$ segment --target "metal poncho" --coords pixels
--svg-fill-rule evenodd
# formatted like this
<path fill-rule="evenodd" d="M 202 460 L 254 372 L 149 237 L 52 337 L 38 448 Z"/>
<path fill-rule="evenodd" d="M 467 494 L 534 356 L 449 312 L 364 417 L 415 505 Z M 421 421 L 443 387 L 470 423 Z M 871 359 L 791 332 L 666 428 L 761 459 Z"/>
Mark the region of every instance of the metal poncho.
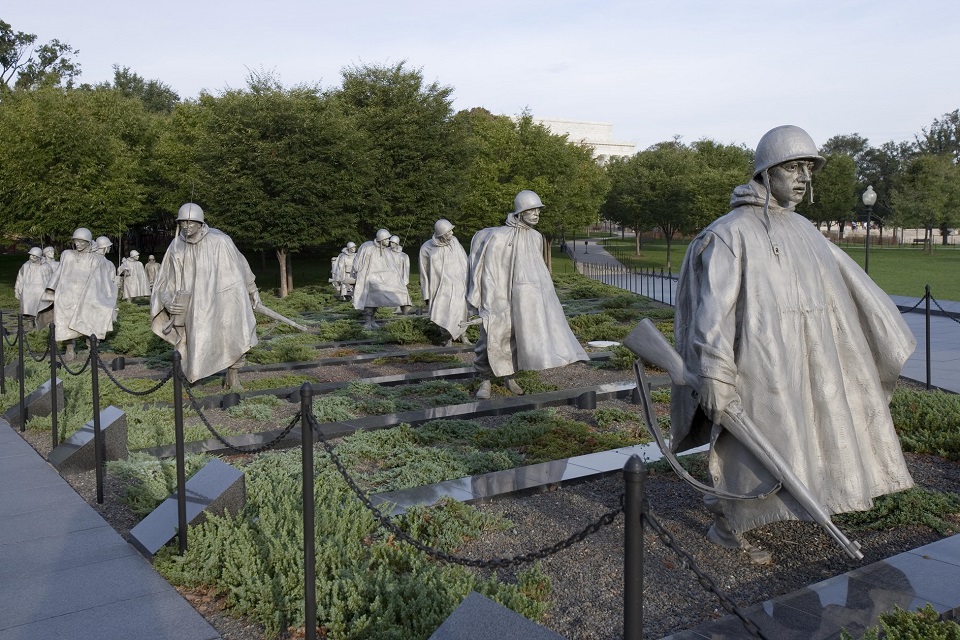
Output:
<path fill-rule="evenodd" d="M 132 298 L 146 296 L 150 295 L 150 285 L 143 264 L 131 257 L 126 259 L 118 269 L 118 273 L 123 276 L 123 292 L 126 297 Z"/>
<path fill-rule="evenodd" d="M 353 302 L 355 309 L 363 309 L 367 307 L 395 307 L 411 305 L 409 293 L 403 281 L 392 249 L 381 245 L 373 241 L 367 241 L 361 245 L 354 258 L 352 274 L 355 280 Z"/>
<path fill-rule="evenodd" d="M 766 194 L 763 186 L 755 182 L 735 188 L 731 201 L 733 210 L 702 231 L 688 247 L 679 278 L 674 331 L 676 347 L 691 372 L 735 385 L 745 411 L 829 514 L 869 509 L 875 497 L 913 486 L 891 419 L 888 405 L 902 366 L 915 347 L 915 340 L 890 298 L 844 252 L 827 240 L 809 220 L 772 202 L 765 220 L 763 209 Z M 729 433 L 705 418 L 689 388 L 674 387 L 671 405 L 671 448 L 681 451 L 712 440 L 709 459 L 712 478 L 716 487 L 742 494 L 754 494 L 775 485 L 767 471 Z M 761 501 L 720 501 L 733 532 L 740 533 L 773 521 L 811 518 L 784 489 Z"/>
<path fill-rule="evenodd" d="M 333 265 L 332 272 L 332 278 L 334 282 L 338 284 L 338 290 L 341 295 L 352 295 L 354 288 L 354 278 L 352 273 L 356 252 L 350 252 L 348 248 L 344 247 L 341 251 Z"/>
<path fill-rule="evenodd" d="M 470 271 L 466 301 L 479 311 L 486 334 L 487 357 L 493 374 L 499 377 L 511 375 L 519 370 L 541 370 L 563 366 L 576 361 L 588 361 L 589 357 L 579 343 L 568 324 L 543 257 L 543 237 L 539 232 L 522 222 L 518 214 L 510 213 L 504 226 L 482 229 L 472 238 L 469 259 Z"/>
<path fill-rule="evenodd" d="M 466 300 L 466 291 L 468 275 L 468 263 L 466 253 L 456 237 L 451 237 L 449 242 L 442 242 L 435 236 L 422 245 L 419 254 L 419 268 L 422 298 L 429 301 L 429 312 L 430 320 L 450 333 L 453 339 L 459 338 L 467 328 L 460 324 L 468 319 L 468 306 Z"/>
<path fill-rule="evenodd" d="M 54 265 L 43 261 L 35 262 L 29 259 L 19 270 L 15 283 L 15 296 L 20 302 L 21 313 L 30 316 L 37 316 L 39 312 L 51 306 L 51 301 L 42 301 L 41 298 L 45 292 L 47 283 L 54 270 Z"/>
<path fill-rule="evenodd" d="M 153 286 L 160 268 L 160 264 L 154 261 L 148 261 L 144 266 L 144 271 L 148 280 L 148 282 L 151 288 Z"/>
<path fill-rule="evenodd" d="M 187 241 L 181 233 L 172 241 L 162 262 L 151 297 L 151 327 L 154 333 L 175 346 L 181 354 L 184 374 L 190 383 L 232 366 L 258 342 L 255 317 L 249 295 L 256 290 L 255 279 L 247 261 L 227 235 L 204 224 L 201 234 L 195 241 Z M 167 309 L 178 293 L 183 298 L 188 298 L 182 326 L 175 326 Z"/>
<path fill-rule="evenodd" d="M 45 300 L 52 300 L 54 305 L 55 339 L 59 341 L 71 340 L 83 336 L 96 335 L 100 340 L 113 329 L 114 312 L 117 296 L 114 267 L 103 255 L 89 251 L 64 250 L 61 255 L 59 263 L 46 285 Z"/>

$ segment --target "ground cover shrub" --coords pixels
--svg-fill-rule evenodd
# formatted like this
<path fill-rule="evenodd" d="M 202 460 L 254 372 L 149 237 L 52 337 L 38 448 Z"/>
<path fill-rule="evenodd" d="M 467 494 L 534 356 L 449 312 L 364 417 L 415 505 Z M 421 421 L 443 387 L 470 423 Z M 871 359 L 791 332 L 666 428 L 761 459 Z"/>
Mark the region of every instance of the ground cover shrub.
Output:
<path fill-rule="evenodd" d="M 957 533 L 958 528 L 957 523 L 946 520 L 945 516 L 960 514 L 960 495 L 915 487 L 904 491 L 875 498 L 873 509 L 861 512 L 851 512 L 833 516 L 843 525 L 852 529 L 884 530 L 906 525 L 922 524 L 945 536 Z"/>
<path fill-rule="evenodd" d="M 519 384 L 526 394 L 530 394 L 543 393 L 557 390 L 558 386 L 553 384 L 547 383 L 542 380 L 538 371 L 528 370 L 522 370 L 516 372 L 513 377 L 515 381 Z M 497 380 L 498 384 L 501 382 Z"/>
<path fill-rule="evenodd" d="M 541 409 L 514 414 L 507 422 L 497 428 L 480 427 L 471 437 L 472 444 L 480 448 L 495 450 L 512 449 L 524 455 L 528 464 L 550 461 L 638 444 L 640 440 L 625 434 L 600 432 L 583 423 L 564 418 L 552 409 Z"/>
<path fill-rule="evenodd" d="M 637 356 L 626 347 L 621 345 L 603 350 L 607 351 L 611 351 L 612 355 L 607 361 L 597 363 L 598 367 L 617 370 L 631 370 L 635 361 Z"/>
<path fill-rule="evenodd" d="M 330 394 L 313 398 L 313 414 L 317 421 L 321 423 L 344 421 L 355 419 L 357 416 L 356 408 L 353 402 L 349 397 L 338 395 Z"/>
<path fill-rule="evenodd" d="M 118 311 L 117 318 L 114 324 L 114 329 L 103 343 L 101 350 L 111 350 L 117 353 L 133 357 L 158 357 L 171 351 L 172 346 L 154 333 L 151 328 L 150 307 L 121 300 L 118 304 Z"/>
<path fill-rule="evenodd" d="M 124 488 L 124 501 L 137 515 L 146 516 L 177 489 L 176 466 L 176 459 L 160 459 L 141 453 L 131 453 L 127 460 L 108 461 L 106 467 L 110 474 L 122 480 L 130 481 Z M 197 455 L 189 454 L 184 458 L 185 475 L 188 480 L 212 458 L 204 454 Z"/>
<path fill-rule="evenodd" d="M 938 391 L 931 392 L 906 389 L 898 389 L 894 392 L 890 408 L 892 418 L 902 446 L 905 451 L 933 454 L 951 460 L 960 460 L 960 395 L 948 394 Z"/>
<path fill-rule="evenodd" d="M 317 379 L 312 376 L 293 374 L 288 374 L 250 379 L 244 379 L 241 373 L 241 381 L 244 387 L 248 391 L 274 389 L 280 389 L 292 387 L 299 387 L 305 383 L 316 383 Z"/>
<path fill-rule="evenodd" d="M 274 408 L 286 403 L 275 396 L 253 396 L 244 399 L 237 405 L 231 407 L 226 411 L 231 418 L 240 419 L 255 420 L 264 423 L 274 420 Z"/>
<path fill-rule="evenodd" d="M 424 317 L 402 317 L 385 324 L 383 330 L 387 336 L 387 341 L 399 344 L 414 344 L 431 343 L 436 340 L 439 335 L 439 328 Z"/>
<path fill-rule="evenodd" d="M 578 315 L 568 320 L 571 329 L 580 342 L 584 343 L 597 340 L 620 341 L 628 335 L 633 327 L 619 323 L 610 315 L 605 313 Z"/>
<path fill-rule="evenodd" d="M 371 514 L 354 495 L 326 456 L 315 459 L 316 540 L 318 621 L 330 637 L 345 640 L 376 638 L 384 640 L 414 640 L 428 637 L 473 589 L 536 621 L 545 612 L 549 581 L 536 567 L 521 574 L 516 585 L 476 578 L 464 568 L 439 564 L 380 529 Z M 227 606 L 235 613 L 248 616 L 265 625 L 268 634 L 275 635 L 289 626 L 303 624 L 301 472 L 300 450 L 261 455 L 246 466 L 247 503 L 241 514 L 209 517 L 205 523 L 190 527 L 188 553 L 179 557 L 169 545 L 158 553 L 154 564 L 174 584 L 207 585 L 225 596 Z M 505 524 L 471 514 L 463 504 L 453 508 L 419 508 L 397 521 L 400 525 L 423 536 L 424 542 L 452 551 L 451 545 L 478 535 L 486 527 L 499 527 Z M 434 529 L 444 533 L 433 539 Z"/>
<path fill-rule="evenodd" d="M 361 324 L 357 321 L 342 319 L 332 321 L 326 321 L 318 323 L 314 328 L 317 332 L 318 339 L 322 341 L 342 341 L 362 339 L 365 335 Z"/>
<path fill-rule="evenodd" d="M 461 360 L 454 354 L 450 354 L 427 352 L 414 352 L 407 355 L 399 356 L 385 356 L 372 360 L 371 363 L 375 365 L 381 365 L 399 362 L 408 363 L 457 363 L 462 364 Z"/>
<path fill-rule="evenodd" d="M 636 413 L 615 407 L 604 407 L 596 409 L 593 413 L 593 418 L 599 428 L 606 430 L 621 430 L 626 428 L 634 432 L 639 439 L 643 439 L 646 437 L 643 425 L 643 418 Z"/>
<path fill-rule="evenodd" d="M 878 640 L 882 637 L 886 640 L 960 640 L 960 625 L 950 620 L 941 620 L 940 616 L 929 602 L 923 608 L 913 612 L 908 612 L 896 606 L 894 611 L 880 614 L 880 624 L 866 630 L 862 636 L 862 640 Z M 853 640 L 854 636 L 845 629 L 841 632 L 840 640 Z"/>

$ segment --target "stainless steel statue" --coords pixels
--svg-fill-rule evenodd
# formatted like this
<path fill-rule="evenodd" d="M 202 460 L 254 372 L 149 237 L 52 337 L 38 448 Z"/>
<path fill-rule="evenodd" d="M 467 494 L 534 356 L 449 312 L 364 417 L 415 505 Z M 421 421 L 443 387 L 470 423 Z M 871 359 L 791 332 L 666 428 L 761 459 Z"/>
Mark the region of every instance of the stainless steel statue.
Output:
<path fill-rule="evenodd" d="M 160 266 L 151 297 L 151 327 L 154 333 L 173 345 L 181 353 L 184 375 L 191 383 L 227 368 L 225 387 L 240 389 L 237 369 L 244 364 L 245 354 L 258 343 L 254 308 L 261 304 L 254 277 L 245 258 L 227 235 L 205 224 L 203 211 L 196 203 L 186 203 L 179 209 L 177 219 L 181 231 L 170 245 Z"/>
<path fill-rule="evenodd" d="M 430 320 L 450 334 L 451 340 L 459 340 L 466 344 L 471 344 L 466 336 L 466 322 L 468 318 L 468 306 L 466 300 L 466 291 L 468 276 L 468 267 L 467 254 L 453 233 L 454 225 L 444 218 L 435 222 L 433 237 L 421 246 L 419 254 L 419 271 L 422 297 L 428 308 Z"/>
<path fill-rule="evenodd" d="M 332 269 L 331 281 L 338 293 L 339 298 L 344 301 L 350 300 L 354 293 L 354 288 L 355 280 L 352 274 L 353 266 L 357 251 L 357 245 L 351 241 L 342 248 L 340 253 L 333 262 Z"/>
<path fill-rule="evenodd" d="M 134 298 L 148 296 L 150 295 L 150 285 L 143 264 L 139 262 L 139 252 L 133 249 L 129 255 L 121 264 L 118 268 L 118 274 L 122 279 L 122 292 L 124 299 L 129 301 Z"/>
<path fill-rule="evenodd" d="M 745 442 L 753 436 L 775 448 L 773 452 L 828 514 L 869 509 L 875 497 L 913 486 L 887 406 L 904 362 L 915 347 L 915 340 L 890 299 L 848 255 L 824 238 L 812 223 L 793 210 L 811 189 L 811 176 L 825 164 L 809 135 L 797 126 L 782 126 L 767 132 L 757 146 L 753 180 L 734 189 L 731 201 L 732 210 L 704 229 L 688 247 L 679 278 L 674 331 L 676 347 L 697 388 L 674 385 L 671 407 L 671 449 L 679 451 L 710 442 L 709 467 L 715 487 L 727 493 L 753 495 L 769 491 L 777 484 L 772 474 Z M 750 546 L 740 534 L 773 521 L 813 518 L 790 491 L 782 490 L 759 500 L 708 499 L 715 520 L 707 536 L 722 547 L 748 549 L 754 562 L 769 562 L 769 553 Z"/>
<path fill-rule="evenodd" d="M 55 267 L 58 263 L 57 259 L 56 261 L 55 248 L 52 246 L 47 246 L 42 250 L 43 256 L 43 261 L 50 264 Z"/>
<path fill-rule="evenodd" d="M 395 235 L 391 235 L 389 239 L 389 246 L 392 252 L 393 259 L 406 295 L 406 304 L 399 307 L 398 312 L 404 314 L 410 314 L 412 307 L 408 288 L 410 276 L 410 261 L 409 257 L 403 250 L 399 237 Z"/>
<path fill-rule="evenodd" d="M 117 292 L 114 266 L 102 255 L 93 251 L 93 240 L 91 232 L 85 228 L 77 228 L 73 235 L 75 249 L 62 251 L 58 266 L 48 280 L 43 298 L 54 303 L 55 341 L 67 341 L 65 359 L 70 360 L 74 358 L 74 342 L 77 337 L 96 335 L 100 340 L 113 329 Z"/>
<path fill-rule="evenodd" d="M 20 301 L 20 313 L 27 318 L 34 321 L 37 328 L 42 328 L 52 320 L 44 317 L 38 319 L 39 314 L 50 307 L 52 301 L 42 299 L 48 281 L 54 270 L 54 265 L 44 261 L 42 252 L 39 247 L 32 247 L 28 253 L 28 261 L 19 269 L 15 283 L 15 297 Z"/>
<path fill-rule="evenodd" d="M 479 230 L 471 241 L 467 302 L 477 310 L 482 321 L 480 337 L 475 348 L 475 368 L 484 379 L 477 393 L 479 399 L 489 398 L 491 391 L 490 376 L 505 377 L 508 388 L 515 394 L 522 394 L 522 389 L 511 376 L 520 370 L 543 370 L 590 359 L 570 329 L 543 258 L 544 238 L 535 228 L 544 205 L 535 191 L 523 190 L 515 197 L 514 210 L 508 214 L 505 225 Z"/>
<path fill-rule="evenodd" d="M 149 255 L 147 263 L 144 265 L 144 269 L 151 292 L 161 265 L 155 261 L 155 255 Z"/>
<path fill-rule="evenodd" d="M 397 260 L 390 246 L 390 233 L 385 229 L 379 229 L 376 234 L 375 239 L 362 243 L 354 259 L 351 276 L 355 281 L 353 303 L 355 309 L 362 310 L 365 323 L 364 327 L 369 330 L 376 329 L 377 325 L 373 318 L 378 307 L 399 307 L 406 313 L 411 309 L 411 302 L 408 290 L 402 279 Z"/>

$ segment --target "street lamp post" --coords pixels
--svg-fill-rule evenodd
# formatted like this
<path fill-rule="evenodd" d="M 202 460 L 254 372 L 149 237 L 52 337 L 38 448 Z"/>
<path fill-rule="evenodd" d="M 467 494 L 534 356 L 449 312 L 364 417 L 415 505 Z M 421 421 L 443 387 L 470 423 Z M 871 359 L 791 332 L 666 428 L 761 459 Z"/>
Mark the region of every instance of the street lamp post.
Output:
<path fill-rule="evenodd" d="M 870 237 L 872 214 L 872 209 L 877 199 L 876 193 L 871 185 L 867 187 L 866 191 L 862 195 L 862 201 L 867 209 L 866 238 L 865 245 L 865 264 L 864 271 L 869 274 L 869 259 Z"/>

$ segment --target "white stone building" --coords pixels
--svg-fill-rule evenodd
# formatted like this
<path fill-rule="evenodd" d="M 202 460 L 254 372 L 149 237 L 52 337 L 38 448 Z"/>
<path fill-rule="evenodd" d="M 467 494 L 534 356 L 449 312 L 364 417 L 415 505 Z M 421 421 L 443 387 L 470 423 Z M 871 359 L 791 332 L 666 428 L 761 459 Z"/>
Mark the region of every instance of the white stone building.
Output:
<path fill-rule="evenodd" d="M 569 141 L 591 147 L 593 151 L 593 157 L 601 164 L 605 164 L 611 157 L 632 156 L 636 152 L 634 144 L 615 141 L 613 137 L 613 127 L 611 123 L 555 119 L 548 119 L 534 118 L 534 121 L 548 128 L 552 133 L 560 135 L 566 134 Z"/>

